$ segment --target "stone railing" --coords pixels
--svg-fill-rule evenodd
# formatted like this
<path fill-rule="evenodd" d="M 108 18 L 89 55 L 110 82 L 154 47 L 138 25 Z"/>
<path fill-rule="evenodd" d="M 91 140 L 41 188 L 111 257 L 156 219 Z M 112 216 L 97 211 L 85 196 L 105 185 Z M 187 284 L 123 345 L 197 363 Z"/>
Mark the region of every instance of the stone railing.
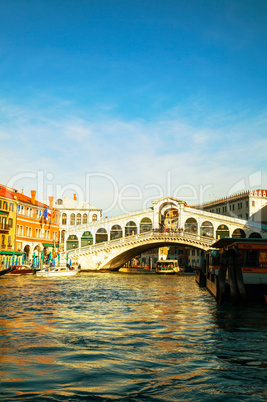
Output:
<path fill-rule="evenodd" d="M 216 238 L 185 232 L 164 232 L 153 231 L 149 232 L 142 232 L 144 233 L 129 236 L 104 242 L 98 243 L 80 248 L 74 249 L 69 250 L 68 253 L 72 255 L 83 253 L 88 253 L 104 248 L 108 248 L 119 245 L 125 245 L 129 244 L 133 242 L 151 239 L 155 240 L 157 239 L 166 241 L 168 239 L 174 241 L 179 239 L 181 241 L 188 241 L 191 243 L 199 242 L 207 246 L 211 246 L 215 242 Z"/>

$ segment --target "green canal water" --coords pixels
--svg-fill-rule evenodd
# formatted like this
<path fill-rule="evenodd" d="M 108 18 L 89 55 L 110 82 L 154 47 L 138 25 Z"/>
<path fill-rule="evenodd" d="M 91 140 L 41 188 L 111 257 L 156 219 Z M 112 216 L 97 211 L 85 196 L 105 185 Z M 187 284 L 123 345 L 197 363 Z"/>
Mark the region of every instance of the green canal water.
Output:
<path fill-rule="evenodd" d="M 116 273 L 81 273 L 75 277 L 69 278 L 4 277 L 0 279 L 1 320 L 0 331 L 0 401 L 189 401 L 266 401 L 267 345 L 267 311 L 265 306 L 252 305 L 247 308 L 236 308 L 229 306 L 218 308 L 214 299 L 204 290 L 198 287 L 193 277 L 146 275 L 131 275 Z"/>

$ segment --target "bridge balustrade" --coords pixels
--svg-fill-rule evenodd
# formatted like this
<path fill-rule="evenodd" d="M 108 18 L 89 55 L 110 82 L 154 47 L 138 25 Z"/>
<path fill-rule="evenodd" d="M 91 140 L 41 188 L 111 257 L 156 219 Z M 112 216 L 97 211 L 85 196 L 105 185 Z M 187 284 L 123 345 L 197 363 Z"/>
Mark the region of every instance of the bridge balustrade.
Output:
<path fill-rule="evenodd" d="M 214 237 L 204 236 L 197 234 L 182 231 L 178 232 L 174 231 L 165 231 L 167 232 L 157 230 L 153 230 L 149 232 L 145 232 L 138 234 L 108 241 L 74 249 L 67 252 L 70 254 L 77 254 L 82 252 L 86 252 L 99 249 L 106 247 L 113 246 L 117 244 L 126 244 L 131 242 L 135 240 L 139 240 L 143 238 L 159 238 L 163 239 L 170 238 L 184 239 L 191 240 L 192 242 L 196 241 L 200 241 L 209 245 L 212 245 L 216 239 Z"/>

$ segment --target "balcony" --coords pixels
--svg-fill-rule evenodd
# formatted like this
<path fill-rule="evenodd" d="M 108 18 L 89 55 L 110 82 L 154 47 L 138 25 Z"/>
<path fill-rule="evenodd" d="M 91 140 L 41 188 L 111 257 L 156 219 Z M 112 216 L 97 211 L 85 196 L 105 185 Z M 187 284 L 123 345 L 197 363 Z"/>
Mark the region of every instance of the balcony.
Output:
<path fill-rule="evenodd" d="M 8 233 L 11 228 L 12 227 L 8 224 L 4 223 L 0 223 L 0 233 Z"/>

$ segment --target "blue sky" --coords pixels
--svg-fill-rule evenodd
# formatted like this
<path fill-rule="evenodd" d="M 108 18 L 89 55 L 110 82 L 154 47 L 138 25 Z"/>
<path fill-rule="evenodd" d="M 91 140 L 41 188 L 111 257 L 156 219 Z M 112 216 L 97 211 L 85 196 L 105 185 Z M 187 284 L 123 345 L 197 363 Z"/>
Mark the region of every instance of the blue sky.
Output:
<path fill-rule="evenodd" d="M 192 204 L 251 188 L 267 188 L 266 167 L 267 135 L 266 128 L 267 2 L 263 0 L 233 0 L 229 1 L 191 0 L 134 0 L 0 0 L 0 106 L 1 182 L 29 193 L 30 189 L 37 188 L 39 197 L 67 195 L 74 192 L 104 210 L 105 214 L 112 215 L 149 206 L 151 200 L 167 194 L 176 196 Z"/>

